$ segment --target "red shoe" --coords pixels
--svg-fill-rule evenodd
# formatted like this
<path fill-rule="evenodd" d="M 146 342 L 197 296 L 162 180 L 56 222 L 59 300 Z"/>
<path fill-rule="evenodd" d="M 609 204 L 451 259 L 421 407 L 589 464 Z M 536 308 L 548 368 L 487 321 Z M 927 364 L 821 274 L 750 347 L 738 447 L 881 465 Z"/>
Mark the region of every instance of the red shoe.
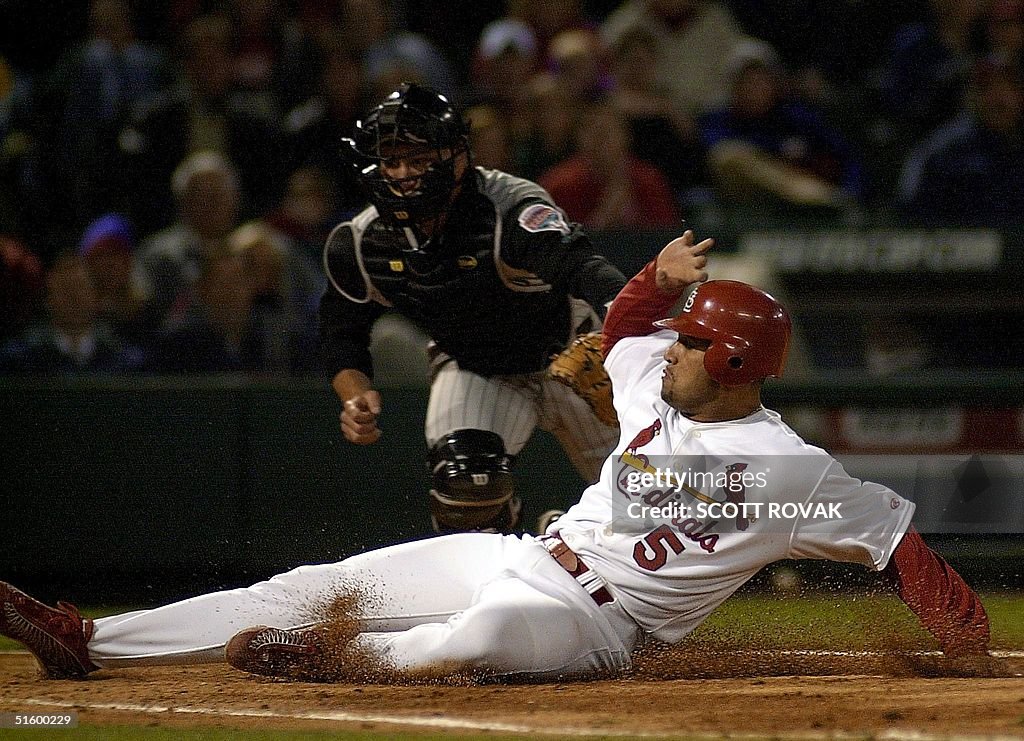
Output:
<path fill-rule="evenodd" d="M 271 677 L 312 681 L 331 681 L 333 674 L 329 669 L 324 643 L 314 630 L 287 630 L 264 626 L 257 626 L 242 630 L 230 639 L 225 648 L 225 656 L 228 664 L 239 670 Z"/>
<path fill-rule="evenodd" d="M 65 602 L 58 602 L 56 608 L 52 608 L 36 600 L 5 582 L 0 581 L 0 634 L 24 644 L 39 662 L 44 677 L 54 679 L 80 679 L 98 668 L 88 657 L 87 644 L 92 635 L 93 625 L 91 620 L 83 619 L 75 607 Z"/>

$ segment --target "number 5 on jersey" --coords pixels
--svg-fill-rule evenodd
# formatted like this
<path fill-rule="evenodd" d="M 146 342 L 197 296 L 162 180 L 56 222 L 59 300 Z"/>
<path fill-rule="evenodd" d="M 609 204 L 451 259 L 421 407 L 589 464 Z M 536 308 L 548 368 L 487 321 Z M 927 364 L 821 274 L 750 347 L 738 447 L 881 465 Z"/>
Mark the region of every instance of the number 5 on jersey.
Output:
<path fill-rule="evenodd" d="M 678 537 L 668 525 L 661 525 L 635 544 L 633 552 L 633 560 L 642 568 L 649 571 L 655 571 L 664 566 L 668 558 L 668 549 L 672 550 L 677 555 L 684 551 L 685 547 Z"/>

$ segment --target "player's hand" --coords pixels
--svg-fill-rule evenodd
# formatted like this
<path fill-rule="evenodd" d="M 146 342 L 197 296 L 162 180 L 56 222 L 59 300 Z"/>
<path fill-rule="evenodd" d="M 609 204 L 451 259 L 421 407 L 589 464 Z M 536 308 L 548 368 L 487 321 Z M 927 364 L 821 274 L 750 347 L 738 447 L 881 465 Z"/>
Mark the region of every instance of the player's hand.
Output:
<path fill-rule="evenodd" d="M 714 244 L 714 240 L 709 238 L 695 244 L 693 230 L 686 230 L 682 236 L 673 240 L 661 250 L 656 262 L 656 285 L 659 290 L 668 293 L 681 293 L 688 285 L 708 280 L 707 263 L 707 252 Z"/>
<path fill-rule="evenodd" d="M 377 441 L 381 436 L 381 431 L 377 425 L 377 420 L 381 410 L 381 397 L 379 392 L 371 389 L 344 401 L 340 419 L 341 429 L 344 436 L 348 441 L 358 444 L 369 444 Z"/>

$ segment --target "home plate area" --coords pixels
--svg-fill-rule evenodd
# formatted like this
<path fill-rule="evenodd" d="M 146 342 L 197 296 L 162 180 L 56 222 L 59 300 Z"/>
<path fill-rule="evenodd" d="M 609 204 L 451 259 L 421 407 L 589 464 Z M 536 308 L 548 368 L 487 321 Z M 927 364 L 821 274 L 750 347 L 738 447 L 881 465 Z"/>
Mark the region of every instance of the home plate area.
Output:
<path fill-rule="evenodd" d="M 170 667 L 98 671 L 87 681 L 40 681 L 32 656 L 16 651 L 0 654 L 0 712 L 38 713 L 76 710 L 82 726 L 129 725 L 298 730 L 355 729 L 408 736 L 450 733 L 552 737 L 838 738 L 938 739 L 943 738 L 1024 738 L 1024 651 L 997 651 L 995 664 L 983 667 L 946 663 L 940 655 L 926 651 L 713 650 L 703 645 L 642 653 L 629 677 L 598 681 L 545 684 L 463 684 L 371 685 L 282 682 L 246 675 L 224 666 Z"/>

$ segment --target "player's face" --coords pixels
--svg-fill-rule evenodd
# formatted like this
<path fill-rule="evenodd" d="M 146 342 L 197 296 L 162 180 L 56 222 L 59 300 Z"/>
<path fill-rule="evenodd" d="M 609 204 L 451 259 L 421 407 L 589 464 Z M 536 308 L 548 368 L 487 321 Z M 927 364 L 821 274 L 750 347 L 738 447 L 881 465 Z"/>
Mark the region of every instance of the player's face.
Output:
<path fill-rule="evenodd" d="M 704 366 L 704 353 L 710 345 L 708 341 L 679 334 L 678 340 L 665 351 L 664 356 L 667 366 L 663 372 L 661 393 L 663 400 L 686 416 L 699 418 L 702 412 L 718 394 L 720 387 L 708 374 Z"/>
<path fill-rule="evenodd" d="M 413 194 L 419 189 L 421 176 L 428 171 L 430 167 L 439 162 L 443 153 L 447 157 L 447 152 L 440 153 L 433 149 L 426 149 L 409 144 L 396 144 L 382 149 L 381 173 L 392 183 L 391 188 L 399 195 Z"/>
<path fill-rule="evenodd" d="M 399 142 L 381 146 L 381 173 L 389 182 L 391 188 L 396 195 L 405 196 L 417 195 L 422 183 L 421 178 L 431 167 L 452 157 L 452 149 L 435 149 L 413 144 Z M 467 166 L 466 154 L 460 153 L 456 158 L 454 170 L 454 181 L 460 180 Z"/>

